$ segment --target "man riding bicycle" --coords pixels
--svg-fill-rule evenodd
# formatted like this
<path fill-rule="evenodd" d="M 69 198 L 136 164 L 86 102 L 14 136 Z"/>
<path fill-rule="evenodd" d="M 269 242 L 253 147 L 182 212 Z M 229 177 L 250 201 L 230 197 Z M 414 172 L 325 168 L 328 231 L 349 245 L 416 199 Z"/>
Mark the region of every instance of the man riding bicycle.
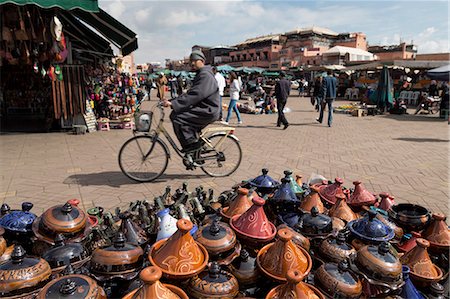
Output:
<path fill-rule="evenodd" d="M 174 131 L 182 147 L 188 162 L 192 164 L 194 152 L 197 154 L 202 145 L 199 141 L 199 133 L 208 125 L 218 120 L 220 112 L 220 101 L 218 85 L 210 66 L 205 66 L 205 55 L 199 50 L 193 50 L 190 56 L 190 62 L 192 70 L 196 72 L 192 87 L 185 93 L 171 100 L 163 99 L 163 103 L 164 107 L 171 107 L 173 110 L 170 116 L 173 125 Z"/>

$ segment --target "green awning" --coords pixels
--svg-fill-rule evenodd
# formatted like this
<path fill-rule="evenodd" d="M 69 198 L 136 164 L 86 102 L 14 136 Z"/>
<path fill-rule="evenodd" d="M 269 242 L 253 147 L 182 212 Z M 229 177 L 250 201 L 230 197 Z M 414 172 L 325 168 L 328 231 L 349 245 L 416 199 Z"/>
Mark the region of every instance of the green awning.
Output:
<path fill-rule="evenodd" d="M 57 7 L 65 10 L 80 9 L 85 11 L 94 12 L 99 12 L 98 4 L 98 0 L 0 0 L 0 5 L 8 3 L 19 5 L 26 5 L 31 4 L 36 5 L 42 8 L 52 8 Z"/>
<path fill-rule="evenodd" d="M 138 48 L 137 39 L 137 35 L 132 31 L 125 26 L 100 8 L 99 7 L 99 12 L 87 12 L 82 10 L 78 10 L 74 11 L 74 15 L 94 28 L 106 38 L 113 44 L 120 49 L 124 56 L 129 54 L 134 51 Z"/>

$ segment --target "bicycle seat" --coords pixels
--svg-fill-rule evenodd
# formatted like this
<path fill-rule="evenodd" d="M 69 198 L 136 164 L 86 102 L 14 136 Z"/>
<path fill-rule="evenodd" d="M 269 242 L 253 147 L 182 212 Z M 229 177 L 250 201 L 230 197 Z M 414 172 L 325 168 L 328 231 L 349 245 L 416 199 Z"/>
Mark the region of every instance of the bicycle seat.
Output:
<path fill-rule="evenodd" d="M 235 130 L 235 128 L 230 126 L 226 126 L 220 125 L 222 126 L 209 126 L 202 130 L 200 134 L 201 138 L 202 137 L 208 134 L 218 132 L 226 132 Z"/>

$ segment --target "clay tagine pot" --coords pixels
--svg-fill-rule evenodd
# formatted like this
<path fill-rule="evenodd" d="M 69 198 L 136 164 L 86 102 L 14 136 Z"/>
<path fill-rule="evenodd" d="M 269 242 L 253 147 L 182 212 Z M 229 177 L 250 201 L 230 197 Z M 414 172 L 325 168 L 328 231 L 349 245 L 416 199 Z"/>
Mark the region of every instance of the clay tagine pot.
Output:
<path fill-rule="evenodd" d="M 63 235 L 59 233 L 55 239 L 55 245 L 42 256 L 49 264 L 52 269 L 52 274 L 58 273 L 64 269 L 69 263 L 76 269 L 81 267 L 89 261 L 90 257 L 87 252 L 83 245 L 79 243 L 69 243 L 65 244 Z"/>
<path fill-rule="evenodd" d="M 380 198 L 381 198 L 380 201 L 375 204 L 376 207 L 384 210 L 385 211 L 389 211 L 395 203 L 394 199 L 387 192 L 383 192 L 379 194 Z"/>
<path fill-rule="evenodd" d="M 252 287 L 256 285 L 259 278 L 260 274 L 257 268 L 256 259 L 256 254 L 252 255 L 253 251 L 249 251 L 245 248 L 241 250 L 241 251 L 239 256 L 228 266 L 232 274 L 235 276 L 239 283 L 239 286 L 242 288 Z"/>
<path fill-rule="evenodd" d="M 281 183 L 282 182 L 278 189 L 274 192 L 273 196 L 269 199 L 269 205 L 275 213 L 284 213 L 298 209 L 300 202 L 293 190 L 291 188 L 291 177 L 286 177 L 281 179 Z"/>
<path fill-rule="evenodd" d="M 343 196 L 344 194 L 342 189 L 343 179 L 339 178 L 335 178 L 335 182 L 332 184 L 326 185 L 322 185 L 318 186 L 319 190 L 319 194 L 321 198 L 331 205 L 334 205 L 336 201 L 336 195 L 338 195 Z"/>
<path fill-rule="evenodd" d="M 113 245 L 103 248 L 99 248 L 94 251 L 92 255 L 90 265 L 91 275 L 99 281 L 103 281 L 115 278 L 119 278 L 127 280 L 134 279 L 138 274 L 143 264 L 143 255 L 144 253 L 141 247 L 127 243 L 124 234 L 119 231 L 113 241 Z"/>
<path fill-rule="evenodd" d="M 233 216 L 242 214 L 248 210 L 252 205 L 252 201 L 249 198 L 248 193 L 249 195 L 249 190 L 244 188 L 238 188 L 237 191 L 238 194 L 236 198 L 230 203 L 229 207 L 226 207 L 221 210 L 221 215 L 228 224 L 229 221 Z M 256 196 L 256 193 L 252 193 L 255 194 Z"/>
<path fill-rule="evenodd" d="M 131 215 L 129 212 L 125 212 L 120 214 L 119 217 L 121 220 L 121 225 L 119 230 L 123 232 L 128 243 L 135 245 L 143 246 L 147 243 L 148 239 L 144 230 L 141 228 L 135 223 L 130 219 Z"/>
<path fill-rule="evenodd" d="M 310 241 L 309 239 L 285 224 L 282 224 L 277 227 L 277 231 L 283 228 L 285 228 L 289 230 L 293 235 L 292 241 L 303 248 L 307 251 L 309 251 L 311 246 Z"/>
<path fill-rule="evenodd" d="M 173 285 L 160 283 L 160 281 L 162 274 L 161 270 L 158 267 L 152 266 L 143 269 L 140 273 L 139 277 L 144 283 L 144 285 L 128 294 L 121 299 L 190 299 L 183 290 Z"/>
<path fill-rule="evenodd" d="M 450 249 L 450 232 L 448 227 L 445 221 L 446 219 L 445 215 L 438 213 L 434 213 L 432 216 L 432 220 L 430 224 L 427 229 L 422 232 L 422 237 L 426 239 L 430 242 L 430 250 L 437 252 L 444 252 L 448 253 Z"/>
<path fill-rule="evenodd" d="M 249 181 L 249 184 L 254 187 L 256 187 L 260 194 L 270 194 L 272 193 L 279 187 L 280 183 L 269 176 L 268 175 L 268 170 L 264 168 L 263 170 L 262 168 L 262 175 L 259 176 Z"/>
<path fill-rule="evenodd" d="M 61 298 L 78 299 L 83 299 L 87 298 L 92 299 L 107 299 L 106 295 L 103 289 L 91 278 L 85 275 L 74 274 L 61 277 L 48 283 L 39 293 L 35 299 Z"/>
<path fill-rule="evenodd" d="M 36 215 L 29 211 L 33 208 L 33 204 L 29 202 L 23 202 L 22 205 L 22 210 L 11 210 L 7 204 L 3 204 L 1 207 L 0 227 L 3 227 L 5 231 L 3 237 L 10 243 L 15 243 L 20 244 L 26 248 L 26 249 L 31 251 L 32 247 L 32 243 L 31 239 L 34 235 L 32 229 L 32 225 L 36 218 Z"/>
<path fill-rule="evenodd" d="M 427 240 L 420 238 L 416 239 L 417 246 L 412 249 L 401 257 L 401 262 L 406 265 L 410 268 L 410 274 L 411 278 L 416 285 L 420 287 L 423 287 L 431 285 L 431 283 L 440 281 L 443 275 L 442 270 L 434 264 L 431 260 L 427 250 L 430 244 Z"/>
<path fill-rule="evenodd" d="M 194 227 L 191 221 L 184 219 L 177 220 L 177 232 L 170 237 L 170 238 L 158 241 L 151 247 L 148 257 L 151 264 L 159 267 L 162 271 L 164 276 L 170 279 L 184 279 L 192 277 L 201 272 L 206 266 L 209 259 L 209 254 L 205 247 L 193 239 L 189 232 Z"/>
<path fill-rule="evenodd" d="M 338 235 L 337 235 L 336 239 L 326 239 L 322 241 L 319 247 L 319 252 L 320 256 L 326 260 L 331 262 L 338 263 L 343 260 L 346 260 L 351 254 L 356 253 L 356 250 L 350 245 L 346 243 L 346 236 L 343 231 L 339 231 Z"/>
<path fill-rule="evenodd" d="M 365 188 L 361 181 L 354 181 L 353 183 L 355 186 L 354 191 L 351 195 L 348 202 L 347 202 L 349 206 L 355 207 L 366 206 L 370 206 L 376 203 L 376 197 L 370 192 Z"/>
<path fill-rule="evenodd" d="M 310 212 L 313 207 L 317 207 L 317 208 L 320 214 L 325 212 L 325 208 L 320 197 L 318 193 L 319 189 L 319 185 L 311 185 L 310 188 L 311 192 L 303 199 L 300 205 L 300 210 L 304 212 Z"/>
<path fill-rule="evenodd" d="M 325 299 L 326 297 L 315 287 L 302 281 L 305 276 L 301 271 L 291 269 L 287 273 L 287 283 L 276 287 L 267 294 L 265 298 L 268 299 L 283 299 L 287 298 L 298 299 Z"/>
<path fill-rule="evenodd" d="M 333 205 L 329 211 L 329 216 L 338 218 L 348 223 L 348 222 L 358 219 L 358 217 L 347 204 L 345 200 L 345 195 L 338 195 L 340 194 L 336 195 L 336 201 L 335 205 Z"/>
<path fill-rule="evenodd" d="M 377 212 L 370 209 L 367 214 L 363 218 L 349 222 L 347 225 L 351 233 L 355 238 L 360 240 L 364 243 L 373 244 L 378 244 L 385 241 L 389 241 L 393 238 L 395 234 L 392 228 L 386 225 L 382 222 L 376 218 Z"/>
<path fill-rule="evenodd" d="M 415 231 L 419 232 L 427 226 L 431 218 L 431 214 L 429 210 L 419 205 L 411 204 L 399 204 L 391 207 L 391 208 L 388 212 L 390 220 L 391 219 L 398 225 L 402 228 L 407 231 Z"/>
<path fill-rule="evenodd" d="M 307 237 L 312 238 L 324 238 L 330 234 L 333 229 L 332 224 L 332 220 L 329 216 L 319 213 L 319 212 L 316 206 L 311 209 L 311 213 L 306 213 L 301 216 L 298 224 L 293 228 L 298 231 Z"/>
<path fill-rule="evenodd" d="M 254 196 L 252 200 L 253 204 L 251 208 L 241 215 L 234 215 L 230 222 L 230 225 L 237 235 L 240 240 L 244 243 L 246 243 L 250 246 L 260 246 L 271 241 L 276 236 L 276 228 L 274 224 L 269 221 L 264 211 L 263 207 L 266 201 L 258 196 Z"/>
<path fill-rule="evenodd" d="M 331 263 L 326 263 L 320 266 L 316 271 L 314 277 L 315 285 L 323 292 L 330 297 L 335 298 L 346 298 L 353 299 L 360 298 L 362 291 L 362 285 L 357 275 L 353 274 L 350 270 L 347 260 L 342 260 L 339 264 Z"/>
<path fill-rule="evenodd" d="M 301 197 L 302 195 L 305 191 L 302 187 L 301 176 L 297 175 L 295 179 L 294 180 L 293 173 L 291 170 L 284 170 L 285 178 L 289 178 L 290 179 L 289 184 L 291 188 L 291 190 L 295 193 L 297 197 Z"/>
<path fill-rule="evenodd" d="M 21 245 L 16 245 L 11 255 L 11 259 L 0 264 L 0 298 L 34 298 L 35 294 L 49 281 L 51 274 L 51 267 L 43 258 L 27 257 L 25 252 Z"/>
<path fill-rule="evenodd" d="M 0 227 L 0 255 L 1 257 L 6 250 L 7 246 L 6 240 L 3 237 L 3 236 L 5 232 L 4 228 L 2 227 Z"/>
<path fill-rule="evenodd" d="M 237 279 L 231 274 L 221 269 L 218 263 L 212 262 L 208 270 L 204 271 L 197 276 L 194 277 L 189 280 L 187 290 L 191 298 L 200 299 L 218 298 L 225 299 L 231 299 L 236 297 L 239 291 L 239 287 Z"/>
<path fill-rule="evenodd" d="M 280 282 L 286 281 L 286 274 L 289 269 L 296 269 L 305 276 L 311 271 L 312 265 L 312 259 L 306 250 L 292 242 L 293 235 L 290 230 L 283 228 L 278 231 L 276 241 L 263 247 L 258 253 L 257 258 L 257 263 L 258 267 L 265 275 L 274 280 Z"/>
<path fill-rule="evenodd" d="M 208 252 L 211 260 L 219 261 L 220 264 L 228 265 L 233 259 L 239 255 L 241 245 L 237 241 L 236 235 L 229 225 L 223 222 L 219 222 L 219 218 L 215 218 L 212 223 L 206 225 L 200 228 L 195 235 L 196 241 L 204 246 Z"/>

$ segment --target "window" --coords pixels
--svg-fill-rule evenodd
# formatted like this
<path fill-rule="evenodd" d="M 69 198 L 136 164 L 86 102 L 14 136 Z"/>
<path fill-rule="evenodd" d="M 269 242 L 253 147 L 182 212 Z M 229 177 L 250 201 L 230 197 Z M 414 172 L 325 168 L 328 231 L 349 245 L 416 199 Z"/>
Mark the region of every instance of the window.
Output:
<path fill-rule="evenodd" d="M 313 59 L 313 65 L 317 64 L 316 63 L 315 59 L 314 61 Z"/>

